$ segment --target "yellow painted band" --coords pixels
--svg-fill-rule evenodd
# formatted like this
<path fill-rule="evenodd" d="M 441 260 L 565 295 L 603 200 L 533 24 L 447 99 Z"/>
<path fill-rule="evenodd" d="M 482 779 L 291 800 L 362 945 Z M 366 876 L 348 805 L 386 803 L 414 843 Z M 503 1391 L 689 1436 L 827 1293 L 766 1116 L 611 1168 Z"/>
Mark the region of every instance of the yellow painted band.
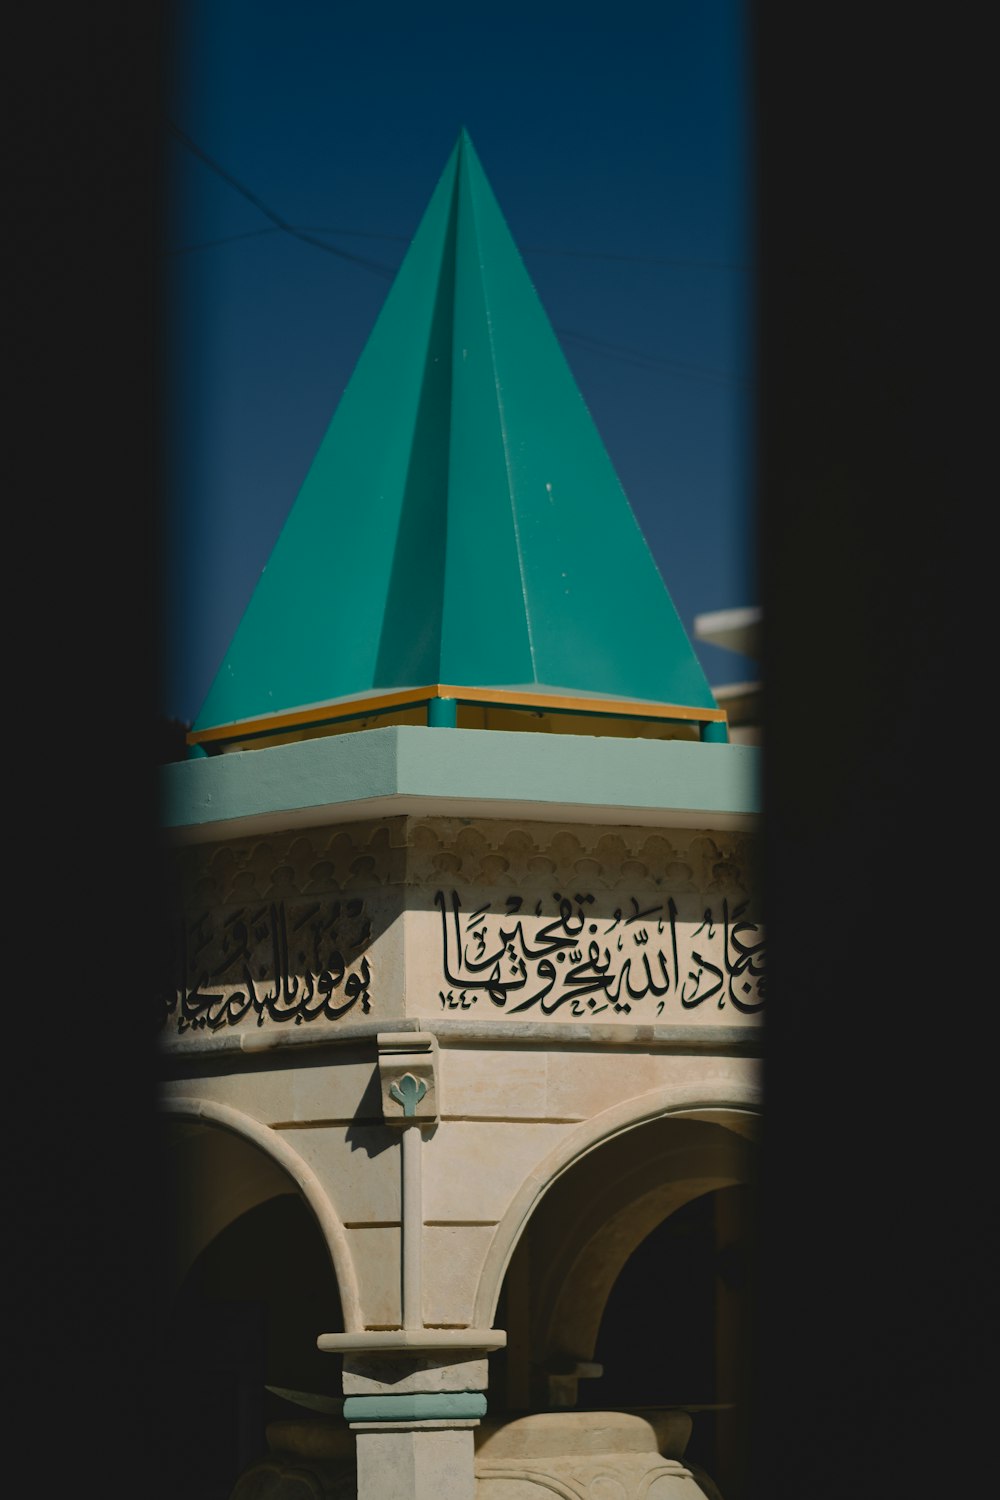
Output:
<path fill-rule="evenodd" d="M 657 720 L 684 720 L 698 722 L 728 722 L 726 710 L 605 698 L 575 697 L 525 691 L 466 687 L 436 684 L 288 711 L 187 733 L 187 743 L 194 744 L 253 736 L 387 711 L 393 708 L 448 698 L 461 703 L 480 703 L 491 706 L 627 717 Z"/>

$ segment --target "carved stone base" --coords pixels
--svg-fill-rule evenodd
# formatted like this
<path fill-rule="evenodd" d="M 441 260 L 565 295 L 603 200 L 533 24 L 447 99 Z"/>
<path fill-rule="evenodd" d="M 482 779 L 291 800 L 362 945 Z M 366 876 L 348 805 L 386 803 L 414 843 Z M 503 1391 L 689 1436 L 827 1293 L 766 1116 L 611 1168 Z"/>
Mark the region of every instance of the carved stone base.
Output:
<path fill-rule="evenodd" d="M 230 1500 L 356 1500 L 357 1484 L 353 1436 L 345 1424 L 336 1420 L 312 1420 L 272 1422 L 267 1429 L 268 1455 L 250 1466 L 238 1479 L 230 1495 Z"/>
<path fill-rule="evenodd" d="M 617 1412 L 569 1412 L 539 1414 L 518 1419 L 483 1435 L 476 1452 L 477 1500 L 539 1500 L 554 1493 L 584 1500 L 704 1500 L 705 1492 L 679 1458 L 690 1431 L 690 1420 L 679 1413 L 663 1413 L 665 1422 L 655 1424 L 637 1415 Z"/>
<path fill-rule="evenodd" d="M 713 1482 L 699 1470 L 681 1462 L 692 1419 L 683 1412 L 666 1411 L 647 1417 L 621 1412 L 568 1412 L 536 1414 L 505 1423 L 487 1422 L 476 1435 L 474 1500 L 551 1500 L 552 1493 L 578 1500 L 723 1500 Z M 238 1480 L 229 1500 L 354 1500 L 359 1492 L 352 1431 L 339 1421 L 278 1422 L 267 1429 L 270 1454 L 250 1467 Z M 465 1452 L 449 1454 L 455 1472 L 434 1477 L 406 1464 L 393 1478 L 391 1500 L 419 1500 L 427 1492 L 443 1500 L 450 1493 L 462 1494 L 470 1479 Z M 405 1442 L 414 1440 L 413 1431 L 391 1435 Z M 472 1432 L 448 1436 L 471 1443 Z"/>

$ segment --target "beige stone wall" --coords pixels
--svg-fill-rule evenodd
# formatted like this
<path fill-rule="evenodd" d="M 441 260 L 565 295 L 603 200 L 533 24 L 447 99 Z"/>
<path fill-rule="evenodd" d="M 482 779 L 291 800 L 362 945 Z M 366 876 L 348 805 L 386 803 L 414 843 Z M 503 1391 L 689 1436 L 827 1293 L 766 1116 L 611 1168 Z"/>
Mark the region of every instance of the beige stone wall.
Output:
<path fill-rule="evenodd" d="M 687 1115 L 740 1132 L 755 1107 L 764 950 L 750 836 L 726 832 L 402 819 L 180 849 L 173 856 L 175 902 L 172 988 L 161 999 L 165 1108 L 229 1140 L 201 1155 L 193 1144 L 175 1158 L 200 1186 L 189 1194 L 185 1243 L 192 1255 L 227 1217 L 282 1182 L 305 1195 L 322 1227 L 337 1273 L 347 1328 L 386 1330 L 401 1326 L 401 1121 L 386 1123 L 378 1037 L 410 1026 L 437 1037 L 420 1128 L 419 1318 L 428 1327 L 488 1326 L 507 1266 L 523 1229 L 552 1183 L 595 1147 L 657 1118 Z"/>
<path fill-rule="evenodd" d="M 581 1156 L 637 1125 L 673 1112 L 723 1121 L 739 1129 L 756 1104 L 757 1063 L 751 1058 L 630 1051 L 624 1055 L 589 1047 L 566 1055 L 547 1049 L 441 1048 L 438 1063 L 441 1118 L 423 1137 L 422 1315 L 427 1326 L 473 1326 L 490 1319 L 506 1267 L 522 1229 L 550 1183 Z M 374 1042 L 365 1055 L 358 1049 L 310 1062 L 306 1077 L 284 1058 L 280 1066 L 173 1079 L 164 1089 L 165 1103 L 236 1134 L 246 1120 L 260 1128 L 252 1143 L 258 1152 L 281 1151 L 274 1159 L 298 1182 L 303 1167 L 328 1203 L 350 1261 L 359 1305 L 359 1326 L 384 1329 L 400 1326 L 400 1163 L 398 1134 L 370 1112 L 377 1064 Z M 244 1205 L 220 1152 L 217 1180 L 225 1196 L 203 1189 L 207 1229 L 189 1231 L 193 1245 L 201 1245 L 230 1202 L 234 1213 Z"/>

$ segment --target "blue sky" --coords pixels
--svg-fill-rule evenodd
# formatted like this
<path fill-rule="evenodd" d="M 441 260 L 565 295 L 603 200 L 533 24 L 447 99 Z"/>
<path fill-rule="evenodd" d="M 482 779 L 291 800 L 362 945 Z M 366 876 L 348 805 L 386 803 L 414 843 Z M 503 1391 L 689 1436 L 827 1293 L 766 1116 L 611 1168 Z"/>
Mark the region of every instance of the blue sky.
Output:
<path fill-rule="evenodd" d="M 418 7 L 388 2 L 364 12 L 317 0 L 176 2 L 167 95 L 164 330 L 166 493 L 164 713 L 189 721 L 195 716 L 346 384 L 398 266 L 463 123 L 467 129 L 684 623 L 703 612 L 757 603 L 753 564 L 753 325 L 751 150 L 744 4 L 737 0 L 627 0 L 591 10 L 559 0 L 472 5 L 430 0 Z M 732 653 L 695 643 L 712 684 L 754 676 L 755 667 Z M 380 268 L 364 265 L 282 231 L 223 172 L 288 225 Z"/>

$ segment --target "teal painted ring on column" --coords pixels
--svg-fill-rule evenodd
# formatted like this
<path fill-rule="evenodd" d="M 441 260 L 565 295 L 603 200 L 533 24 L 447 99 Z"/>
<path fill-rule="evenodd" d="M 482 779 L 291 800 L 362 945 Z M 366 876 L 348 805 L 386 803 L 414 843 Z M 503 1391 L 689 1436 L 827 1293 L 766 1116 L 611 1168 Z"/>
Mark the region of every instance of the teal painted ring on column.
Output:
<path fill-rule="evenodd" d="M 345 1397 L 342 1415 L 347 1422 L 386 1422 L 478 1419 L 486 1414 L 487 1402 L 484 1392 L 455 1392 L 369 1395 Z"/>
<path fill-rule="evenodd" d="M 453 698 L 434 698 L 429 700 L 427 707 L 427 724 L 431 727 L 457 727 L 457 700 Z"/>

